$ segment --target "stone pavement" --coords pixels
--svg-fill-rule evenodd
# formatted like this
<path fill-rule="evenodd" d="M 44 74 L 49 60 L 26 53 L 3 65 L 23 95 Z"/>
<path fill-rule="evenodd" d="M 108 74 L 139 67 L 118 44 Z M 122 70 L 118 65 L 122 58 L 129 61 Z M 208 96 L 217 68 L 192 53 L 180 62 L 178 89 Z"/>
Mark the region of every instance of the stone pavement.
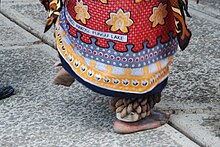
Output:
<path fill-rule="evenodd" d="M 114 119 L 114 115 L 109 108 L 109 98 L 104 97 L 89 90 L 76 81 L 70 88 L 52 85 L 52 79 L 56 72 L 52 66 L 56 59 L 56 51 L 49 46 L 54 46 L 52 30 L 49 33 L 43 34 L 44 25 L 47 14 L 42 6 L 35 0 L 2 0 L 1 4 L 0 29 L 1 34 L 0 51 L 0 84 L 11 84 L 16 90 L 16 95 L 4 100 L 0 101 L 0 146 L 188 146 L 220 146 L 220 73 L 219 69 L 220 65 L 220 13 L 218 8 L 220 1 L 209 0 L 197 6 L 192 2 L 190 2 L 190 8 L 193 18 L 188 21 L 193 34 L 192 40 L 188 48 L 183 52 L 179 51 L 175 57 L 174 63 L 171 69 L 171 74 L 168 86 L 163 93 L 162 102 L 158 104 L 156 109 L 173 112 L 171 119 L 169 124 L 157 129 L 126 135 L 118 135 L 113 132 L 112 123 Z M 102 113 L 97 115 L 100 110 Z"/>

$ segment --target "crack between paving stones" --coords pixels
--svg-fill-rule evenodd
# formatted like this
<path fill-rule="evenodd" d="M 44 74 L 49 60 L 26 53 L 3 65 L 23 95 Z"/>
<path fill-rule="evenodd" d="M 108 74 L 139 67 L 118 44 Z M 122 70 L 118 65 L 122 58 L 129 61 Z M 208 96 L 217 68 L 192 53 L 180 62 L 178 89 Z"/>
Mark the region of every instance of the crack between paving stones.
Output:
<path fill-rule="evenodd" d="M 204 147 L 205 145 L 200 141 L 195 138 L 187 132 L 173 123 L 170 121 L 169 120 L 168 125 L 169 125 L 175 129 L 179 132 L 186 136 L 186 137 L 199 146 Z"/>
<path fill-rule="evenodd" d="M 37 45 L 46 44 L 44 43 L 40 40 L 37 41 L 30 42 L 18 43 L 13 43 L 15 44 L 11 43 L 8 43 L 0 44 L 0 47 L 5 47 L 18 46 L 18 47 L 21 46 L 28 46 Z"/>
<path fill-rule="evenodd" d="M 55 49 L 56 49 L 56 45 L 55 47 L 54 42 L 49 40 L 49 41 L 45 39 L 36 32 L 36 30 L 35 30 L 26 24 L 22 23 L 18 20 L 14 19 L 16 18 L 9 17 L 11 16 L 5 13 L 0 9 L 0 14 L 1 14 L 8 19 L 13 22 L 20 27 L 31 34 L 37 38 L 42 42 L 45 44 L 49 45 L 50 46 Z"/>
<path fill-rule="evenodd" d="M 208 16 L 211 17 L 216 18 L 214 19 L 218 19 L 218 16 L 220 16 L 212 12 L 206 13 L 205 13 L 203 9 L 203 11 L 199 9 L 193 8 L 195 7 L 190 6 L 189 8 L 193 10 Z"/>

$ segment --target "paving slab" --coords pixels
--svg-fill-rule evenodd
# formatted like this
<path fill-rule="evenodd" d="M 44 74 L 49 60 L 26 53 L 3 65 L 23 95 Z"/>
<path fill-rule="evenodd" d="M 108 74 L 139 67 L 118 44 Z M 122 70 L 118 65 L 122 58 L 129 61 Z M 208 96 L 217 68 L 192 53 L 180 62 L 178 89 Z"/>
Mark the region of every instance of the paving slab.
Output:
<path fill-rule="evenodd" d="M 191 30 L 193 35 L 190 43 L 188 47 L 185 51 L 178 51 L 174 57 L 174 61 L 171 67 L 171 71 L 170 82 L 167 89 L 171 100 L 179 101 L 184 102 L 189 102 L 194 103 L 192 102 L 209 103 L 216 103 L 220 102 L 220 78 L 217 77 L 220 73 L 219 69 L 220 65 L 220 49 L 219 51 L 220 45 L 220 26 L 207 20 L 198 17 L 193 14 L 193 18 L 188 21 L 189 27 Z"/>
<path fill-rule="evenodd" d="M 203 5 L 211 7 L 218 10 L 220 9 L 220 1 L 218 0 L 200 0 L 200 3 Z"/>
<path fill-rule="evenodd" d="M 19 0 L 13 1 L 7 0 L 3 0 L 1 3 L 2 11 L 8 14 L 9 10 L 13 10 L 18 11 L 16 12 L 32 19 L 38 23 L 40 23 L 40 25 L 44 25 L 46 23 L 47 15 L 48 17 L 48 12 L 46 12 L 44 6 L 37 0 Z M 12 14 L 14 13 L 9 13 Z"/>
<path fill-rule="evenodd" d="M 219 132 L 220 128 L 220 111 L 219 111 L 214 114 L 209 114 L 205 113 L 201 114 L 190 114 L 180 113 L 177 115 L 172 115 L 171 120 L 171 121 L 175 127 L 176 127 L 183 132 L 187 134 L 191 134 L 193 140 L 198 140 L 198 138 L 202 139 L 200 141 L 203 146 L 218 147 L 219 147 L 220 143 L 220 136 Z"/>
<path fill-rule="evenodd" d="M 50 57 L 45 50 L 50 49 L 49 46 L 43 45 L 34 45 L 21 47 L 15 46 L 9 47 L 5 47 L 3 52 L 0 48 L 0 66 L 4 69 L 0 71 L 0 81 L 4 83 L 10 83 L 16 90 L 16 94 L 7 99 L 0 100 L 0 146 L 111 146 L 109 145 L 118 146 L 198 146 L 182 134 L 170 126 L 166 125 L 157 129 L 126 135 L 119 135 L 113 132 L 112 124 L 114 119 L 114 116 L 109 105 L 110 98 L 94 93 L 77 82 L 75 83 L 69 88 L 61 86 L 56 86 L 52 84 L 52 79 L 56 72 L 56 71 L 52 66 L 56 59 Z"/>
<path fill-rule="evenodd" d="M 162 108 L 172 109 L 178 115 L 173 115 L 171 122 L 181 129 L 187 134 L 203 145 L 212 146 L 215 140 L 215 145 L 220 145 L 220 136 L 219 138 L 220 130 L 219 126 L 220 98 L 220 77 L 219 79 L 220 71 L 219 69 L 220 65 L 220 25 L 211 21 L 204 19 L 195 15 L 192 15 L 193 18 L 188 21 L 189 26 L 191 29 L 193 34 L 192 39 L 187 49 L 183 52 L 179 51 L 174 58 L 174 63 L 171 67 L 171 72 L 168 85 L 164 92 L 163 98 L 163 102 L 161 102 Z M 210 130 L 206 131 L 206 135 L 211 137 L 204 139 L 204 136 L 198 135 L 201 130 Z M 206 120 L 201 116 L 206 116 L 212 118 L 216 123 L 207 123 L 210 122 Z M 212 124 L 215 129 L 214 130 L 208 126 Z M 180 112 L 184 113 L 182 116 Z"/>
<path fill-rule="evenodd" d="M 194 14 L 200 17 L 211 21 L 212 22 L 214 22 L 220 24 L 220 1 L 216 0 L 208 0 L 206 1 L 202 1 L 198 4 L 195 3 L 195 1 L 189 1 L 189 12 Z"/>
<path fill-rule="evenodd" d="M 6 18 L 1 14 L 0 15 L 0 33 L 1 33 L 0 37 L 1 43 L 0 41 L 0 46 L 4 46 L 19 45 L 32 44 L 34 41 L 35 43 L 39 42 L 39 39 L 38 39 L 32 35 L 30 33 L 19 27 L 12 22 Z"/>
<path fill-rule="evenodd" d="M 52 29 L 47 32 L 48 33 L 43 33 L 48 14 L 45 10 L 43 6 L 37 1 L 24 1 L 20 0 L 22 1 L 3 1 L 1 4 L 1 12 L 2 14 L 18 24 L 24 29 L 29 32 L 30 32 L 35 36 L 36 36 L 46 43 L 51 45 L 55 47 L 53 31 Z"/>

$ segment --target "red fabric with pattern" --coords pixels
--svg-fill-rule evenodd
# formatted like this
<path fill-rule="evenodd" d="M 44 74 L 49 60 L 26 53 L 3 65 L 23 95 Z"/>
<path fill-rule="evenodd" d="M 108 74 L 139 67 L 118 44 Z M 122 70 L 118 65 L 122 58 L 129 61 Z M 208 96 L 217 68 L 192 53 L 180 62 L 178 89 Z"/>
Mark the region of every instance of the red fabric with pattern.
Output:
<path fill-rule="evenodd" d="M 88 5 L 88 11 L 91 17 L 91 18 L 87 20 L 87 24 L 85 25 L 75 19 L 76 14 L 74 8 L 76 4 L 76 0 L 69 0 L 67 7 L 68 11 L 74 20 L 90 29 L 106 32 L 128 35 L 128 42 L 126 43 L 104 39 L 96 37 L 80 32 L 82 35 L 81 39 L 87 43 L 91 43 L 90 37 L 98 38 L 96 44 L 101 47 L 108 48 L 108 40 L 116 43 L 114 47 L 115 51 L 125 52 L 127 51 L 126 44 L 133 44 L 134 46 L 132 50 L 134 52 L 138 52 L 143 49 L 143 42 L 148 41 L 147 47 L 151 48 L 157 45 L 157 38 L 161 37 L 161 42 L 164 43 L 170 40 L 169 33 L 173 31 L 173 37 L 176 36 L 174 19 L 172 11 L 168 0 L 154 0 L 150 2 L 143 1 L 139 3 L 135 3 L 134 0 L 108 0 L 108 4 L 104 4 L 99 1 L 89 0 L 83 0 L 84 5 Z M 128 28 L 129 32 L 124 34 L 120 30 L 116 32 L 110 32 L 110 26 L 107 25 L 106 22 L 110 17 L 111 12 L 115 13 L 121 8 L 125 12 L 130 12 L 131 14 L 130 18 L 135 22 Z M 168 14 L 165 19 L 165 25 L 159 25 L 152 29 L 152 22 L 148 21 L 153 12 L 153 8 L 158 6 L 162 2 L 163 4 L 167 4 L 167 8 Z M 76 29 L 70 26 L 69 32 L 71 35 L 76 37 Z"/>

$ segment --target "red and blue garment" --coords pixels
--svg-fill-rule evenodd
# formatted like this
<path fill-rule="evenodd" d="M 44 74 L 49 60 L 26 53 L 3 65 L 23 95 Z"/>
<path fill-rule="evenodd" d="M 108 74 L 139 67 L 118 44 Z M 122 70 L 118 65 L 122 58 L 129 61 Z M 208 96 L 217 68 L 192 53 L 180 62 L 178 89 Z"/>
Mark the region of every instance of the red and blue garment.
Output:
<path fill-rule="evenodd" d="M 139 97 L 145 95 L 157 93 L 162 91 L 166 85 L 169 72 L 169 66 L 172 62 L 172 58 L 176 51 L 179 45 L 182 50 L 188 45 L 191 34 L 185 23 L 184 11 L 187 10 L 187 0 L 96 0 L 41 0 L 47 10 L 51 10 L 45 30 L 46 32 L 51 25 L 55 23 L 55 30 L 57 45 L 57 49 L 61 59 L 63 67 L 73 76 L 79 81 L 91 89 L 102 94 L 118 97 Z"/>

